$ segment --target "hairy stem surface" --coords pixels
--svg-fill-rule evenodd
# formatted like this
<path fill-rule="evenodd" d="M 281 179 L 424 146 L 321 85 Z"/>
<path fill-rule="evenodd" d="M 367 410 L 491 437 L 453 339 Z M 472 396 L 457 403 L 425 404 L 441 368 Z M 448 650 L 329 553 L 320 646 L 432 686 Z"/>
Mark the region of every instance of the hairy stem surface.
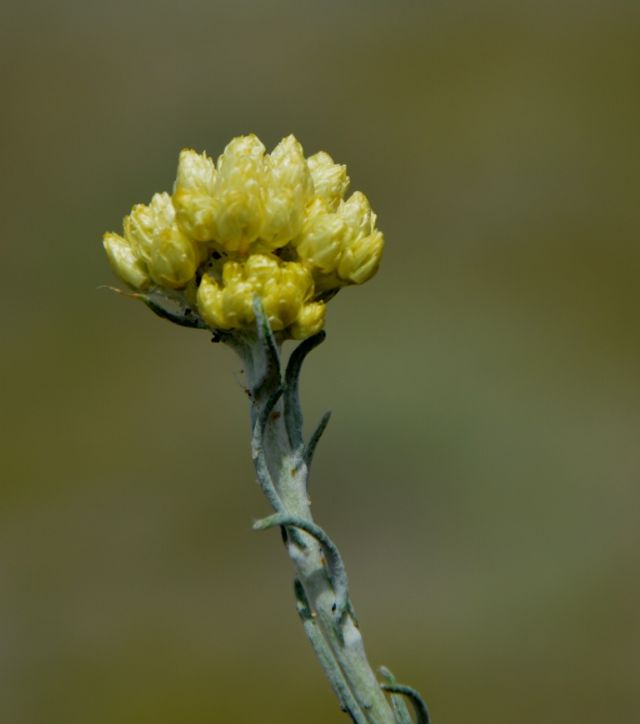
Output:
<path fill-rule="evenodd" d="M 324 338 L 323 334 L 305 341 L 292 353 L 286 374 L 282 375 L 279 348 L 261 311 L 257 307 L 258 335 L 232 344 L 243 360 L 251 403 L 252 435 L 252 454 L 260 486 L 274 509 L 276 514 L 256 523 L 256 530 L 280 526 L 285 544 L 296 571 L 295 587 L 298 611 L 306 633 L 340 703 L 342 709 L 356 722 L 364 724 L 398 724 L 397 707 L 391 706 L 367 659 L 362 636 L 349 599 L 346 571 L 338 550 L 326 534 L 313 520 L 307 490 L 309 463 L 316 444 L 328 420 L 325 416 L 308 444 L 304 442 L 298 391 L 299 374 L 305 355 Z"/>

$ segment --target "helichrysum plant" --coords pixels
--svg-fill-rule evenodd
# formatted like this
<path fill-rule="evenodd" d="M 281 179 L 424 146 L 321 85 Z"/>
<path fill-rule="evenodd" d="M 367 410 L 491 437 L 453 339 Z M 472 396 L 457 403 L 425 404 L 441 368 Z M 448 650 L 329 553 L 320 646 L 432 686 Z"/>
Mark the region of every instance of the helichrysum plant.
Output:
<path fill-rule="evenodd" d="M 382 667 L 379 682 L 367 659 L 359 626 L 349 595 L 346 569 L 336 545 L 312 517 L 306 485 L 315 449 L 330 416 L 326 413 L 309 439 L 304 439 L 298 388 L 301 366 L 307 354 L 324 340 L 326 304 L 342 287 L 366 283 L 378 270 L 384 242 L 366 196 L 358 191 L 346 196 L 349 180 L 345 166 L 338 164 L 324 151 L 305 158 L 301 144 L 292 136 L 285 137 L 269 155 L 256 135 L 235 137 L 215 162 L 207 154 L 188 149 L 181 151 L 173 193 L 156 193 L 148 205 L 137 204 L 124 219 L 122 234 L 106 232 L 103 243 L 113 270 L 129 288 L 128 294 L 144 302 L 154 313 L 179 325 L 207 330 L 240 355 L 251 402 L 251 452 L 259 484 L 275 513 L 254 523 L 257 530 L 279 527 L 295 569 L 294 587 L 297 610 L 307 635 L 342 708 L 354 722 L 376 724 L 412 724 L 409 703 L 417 722 L 428 722 L 427 709 L 415 689 L 398 684 L 388 669 Z M 300 340 L 282 370 L 282 346 L 286 340 Z"/>

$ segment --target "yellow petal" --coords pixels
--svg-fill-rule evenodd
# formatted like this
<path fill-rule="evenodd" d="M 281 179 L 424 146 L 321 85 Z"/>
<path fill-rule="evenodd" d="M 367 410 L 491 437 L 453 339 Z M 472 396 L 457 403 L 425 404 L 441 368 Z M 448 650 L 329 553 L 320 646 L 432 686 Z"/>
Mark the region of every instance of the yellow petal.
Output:
<path fill-rule="evenodd" d="M 302 307 L 295 323 L 289 329 L 292 338 L 301 340 L 318 333 L 324 325 L 326 308 L 325 303 L 313 302 Z"/>
<path fill-rule="evenodd" d="M 117 234 L 109 232 L 103 236 L 103 244 L 110 263 L 114 271 L 124 282 L 137 289 L 144 289 L 149 285 L 150 281 L 146 266 L 134 246 L 128 240 Z"/>
<path fill-rule="evenodd" d="M 305 207 L 312 190 L 311 176 L 304 157 L 302 147 L 294 136 L 290 135 L 281 141 L 268 158 L 268 178 L 265 190 L 265 201 L 264 220 L 260 236 L 262 242 L 272 249 L 283 246 L 297 235 L 301 230 L 304 218 Z"/>
<path fill-rule="evenodd" d="M 197 297 L 197 304 L 199 313 L 203 320 L 211 327 L 217 329 L 228 329 L 222 310 L 222 292 L 216 281 L 210 275 L 204 275 L 198 288 Z"/>
<path fill-rule="evenodd" d="M 217 174 L 214 163 L 205 153 L 200 154 L 190 149 L 184 149 L 180 154 L 173 198 L 173 203 L 176 213 L 176 220 L 181 229 L 195 240 L 202 241 L 208 241 L 215 238 L 216 232 L 215 218 L 216 212 L 216 186 Z"/>
<path fill-rule="evenodd" d="M 376 272 L 379 266 L 384 245 L 383 235 L 379 230 L 368 236 L 357 238 L 344 250 L 337 270 L 340 277 L 345 280 L 355 284 L 361 284 L 369 280 Z"/>
<path fill-rule="evenodd" d="M 350 182 L 345 165 L 335 164 L 330 155 L 324 152 L 319 152 L 308 158 L 307 163 L 311 173 L 315 195 L 326 203 L 331 210 L 335 210 L 347 189 Z"/>
<path fill-rule="evenodd" d="M 233 139 L 226 147 L 218 162 L 218 177 L 216 185 L 216 239 L 226 251 L 244 254 L 248 251 L 249 247 L 260 235 L 264 216 L 264 187 L 265 183 L 264 146 L 254 134 Z"/>

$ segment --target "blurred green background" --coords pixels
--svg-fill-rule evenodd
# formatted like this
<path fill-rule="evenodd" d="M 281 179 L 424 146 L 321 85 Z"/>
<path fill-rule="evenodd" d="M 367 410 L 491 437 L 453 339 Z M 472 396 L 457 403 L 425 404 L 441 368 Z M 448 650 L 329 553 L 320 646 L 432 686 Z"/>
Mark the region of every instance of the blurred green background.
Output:
<path fill-rule="evenodd" d="M 114 281 L 99 243 L 104 230 L 117 230 L 132 204 L 171 187 L 179 149 L 188 145 L 217 155 L 232 136 L 255 131 L 269 148 L 293 131 L 310 154 L 323 148 L 349 167 L 353 187 L 368 194 L 388 241 L 383 266 L 373 283 L 341 293 L 329 306 L 328 341 L 308 361 L 302 383 L 307 419 L 312 424 L 329 405 L 335 415 L 316 457 L 312 491 L 317 517 L 342 548 L 371 660 L 425 693 L 436 724 L 637 723 L 640 673 L 640 450 L 640 289 L 640 4 L 634 0 L 365 2 L 242 2 L 14 2 L 0 9 L 2 202 L 3 209 L 2 478 L 0 501 L 0 721 L 10 724 L 171 724 L 343 721 L 293 612 L 290 565 L 275 533 L 251 533 L 250 523 L 268 510 L 255 484 L 249 457 L 247 406 L 232 353 L 201 333 L 165 324 L 136 304 L 97 288 Z"/>

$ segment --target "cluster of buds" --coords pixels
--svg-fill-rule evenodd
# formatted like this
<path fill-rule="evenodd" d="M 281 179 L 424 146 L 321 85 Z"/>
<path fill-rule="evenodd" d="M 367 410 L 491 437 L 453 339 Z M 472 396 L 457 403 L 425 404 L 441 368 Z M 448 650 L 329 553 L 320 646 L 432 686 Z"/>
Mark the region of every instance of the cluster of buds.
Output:
<path fill-rule="evenodd" d="M 349 182 L 345 166 L 336 164 L 324 151 L 305 159 L 301 144 L 291 135 L 282 140 L 269 155 L 256 135 L 233 138 L 216 163 L 205 154 L 188 149 L 181 151 L 173 194 L 155 194 L 149 205 L 137 204 L 123 222 L 123 235 L 106 233 L 103 244 L 115 273 L 136 292 L 175 301 L 214 331 L 248 330 L 255 325 L 253 298 L 259 296 L 272 329 L 285 338 L 303 339 L 318 332 L 324 324 L 325 302 L 343 286 L 366 282 L 378 269 L 384 241 L 366 197 L 359 191 L 344 199 Z"/>

